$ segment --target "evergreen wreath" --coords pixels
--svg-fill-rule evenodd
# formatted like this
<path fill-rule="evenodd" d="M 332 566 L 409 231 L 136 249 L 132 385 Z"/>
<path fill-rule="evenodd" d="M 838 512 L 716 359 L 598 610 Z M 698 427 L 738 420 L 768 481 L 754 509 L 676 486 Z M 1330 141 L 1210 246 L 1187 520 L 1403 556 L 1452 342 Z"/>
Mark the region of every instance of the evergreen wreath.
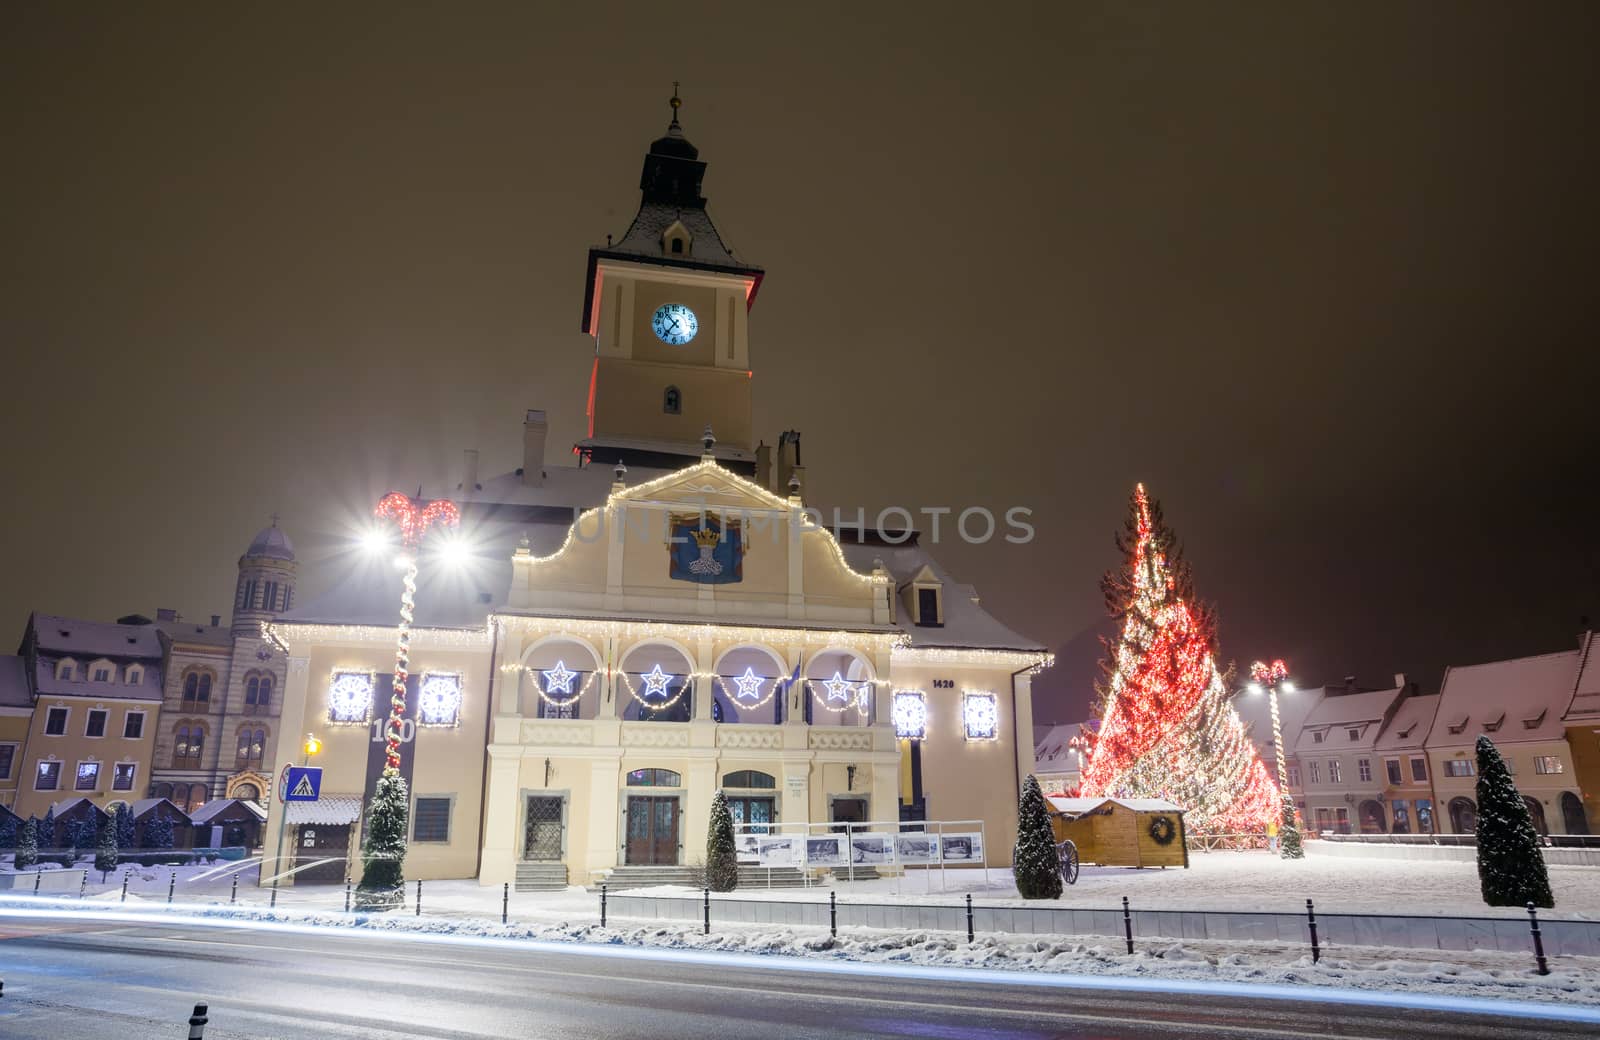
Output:
<path fill-rule="evenodd" d="M 1164 846 L 1169 845 L 1175 838 L 1176 830 L 1170 818 L 1163 816 L 1157 816 L 1152 820 L 1149 830 L 1150 837 L 1159 845 Z"/>

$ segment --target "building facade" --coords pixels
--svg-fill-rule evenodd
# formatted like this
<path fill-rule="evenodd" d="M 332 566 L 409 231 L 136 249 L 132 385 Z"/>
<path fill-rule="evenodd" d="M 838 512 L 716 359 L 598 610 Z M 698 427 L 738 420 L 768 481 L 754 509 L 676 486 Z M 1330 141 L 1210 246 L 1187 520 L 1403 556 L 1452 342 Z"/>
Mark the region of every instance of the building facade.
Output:
<path fill-rule="evenodd" d="M 749 314 L 764 272 L 728 251 L 706 212 L 700 186 L 705 166 L 675 120 L 645 157 L 640 210 L 621 240 L 590 251 L 583 327 L 595 340 L 588 429 L 575 448 L 579 466 L 548 464 L 544 412 L 527 412 L 521 469 L 481 481 L 470 451 L 456 496 L 482 560 L 471 574 L 423 574 L 414 630 L 401 767 L 413 794 L 409 877 L 475 877 L 490 885 L 537 875 L 587 883 L 620 870 L 680 869 L 703 861 L 712 797 L 722 790 L 738 822 L 800 837 L 850 822 L 896 830 L 902 821 L 936 821 L 964 834 L 960 847 L 994 865 L 1009 862 L 1020 779 L 1032 769 L 1031 675 L 1051 657 L 980 608 L 975 590 L 952 581 L 912 532 L 824 526 L 804 500 L 798 433 L 787 431 L 772 449 L 752 443 Z M 361 807 L 382 766 L 382 726 L 393 669 L 399 578 L 381 563 L 342 579 L 329 597 L 287 612 L 269 627 L 289 661 L 284 716 L 322 741 L 323 799 L 315 806 L 273 806 L 267 834 L 281 830 L 298 878 L 338 880 L 359 839 Z M 277 764 L 293 761 L 292 744 L 282 744 Z"/>
<path fill-rule="evenodd" d="M 1408 691 L 1404 676 L 1396 675 L 1396 685 L 1391 689 L 1343 692 L 1327 689 L 1305 717 L 1295 749 L 1306 805 L 1302 811 L 1309 827 L 1318 833 L 1388 833 L 1389 813 L 1382 789 L 1386 779 L 1376 753 L 1379 735 Z"/>
<path fill-rule="evenodd" d="M 1573 792 L 1563 792 L 1561 799 L 1563 824 L 1569 834 L 1591 833 L 1591 828 L 1600 824 L 1600 643 L 1594 630 L 1584 632 L 1580 642 L 1580 658 L 1577 678 L 1572 697 L 1563 718 L 1564 731 L 1574 767 L 1573 781 L 1577 788 L 1576 797 L 1567 797 Z"/>

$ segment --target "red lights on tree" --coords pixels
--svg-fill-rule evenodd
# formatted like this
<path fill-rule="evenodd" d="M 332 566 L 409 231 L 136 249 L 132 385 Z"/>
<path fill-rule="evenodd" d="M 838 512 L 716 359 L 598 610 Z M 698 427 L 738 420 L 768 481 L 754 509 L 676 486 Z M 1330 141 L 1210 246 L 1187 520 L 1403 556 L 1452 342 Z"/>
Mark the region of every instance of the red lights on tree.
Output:
<path fill-rule="evenodd" d="M 1117 543 L 1128 561 L 1101 581 L 1109 611 L 1123 622 L 1119 639 L 1109 644 L 1105 680 L 1100 688 L 1102 721 L 1080 784 L 1085 795 L 1165 798 L 1186 808 L 1191 831 L 1215 833 L 1258 832 L 1278 813 L 1280 791 L 1260 761 L 1240 719 L 1229 704 L 1227 687 L 1215 664 L 1215 618 L 1194 596 L 1189 569 L 1159 509 L 1139 484 L 1133 494 L 1129 520 Z"/>

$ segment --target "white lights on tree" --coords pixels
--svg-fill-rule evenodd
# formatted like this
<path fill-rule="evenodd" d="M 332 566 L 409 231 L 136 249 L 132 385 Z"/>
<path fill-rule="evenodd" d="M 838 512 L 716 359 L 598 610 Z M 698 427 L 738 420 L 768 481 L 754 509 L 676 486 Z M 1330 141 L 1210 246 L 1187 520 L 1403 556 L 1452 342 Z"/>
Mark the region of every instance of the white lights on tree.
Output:
<path fill-rule="evenodd" d="M 333 673 L 329 689 L 329 720 L 336 723 L 366 723 L 370 715 L 376 683 L 375 674 L 368 672 L 343 671 Z"/>
<path fill-rule="evenodd" d="M 765 680 L 753 672 L 753 667 L 747 667 L 743 674 L 734 679 L 734 683 L 737 689 L 737 697 L 742 700 L 755 701 L 760 699 L 760 686 Z"/>
<path fill-rule="evenodd" d="M 663 672 L 658 662 L 653 668 L 651 672 L 640 674 L 645 686 L 644 693 L 645 697 L 666 697 L 669 685 L 676 676 Z"/>
<path fill-rule="evenodd" d="M 422 725 L 452 727 L 458 724 L 463 700 L 463 685 L 461 675 L 452 673 L 428 673 L 423 676 L 419 692 L 419 714 Z"/>
<path fill-rule="evenodd" d="M 926 735 L 928 715 L 927 703 L 923 693 L 915 691 L 897 691 L 893 696 L 892 715 L 897 737 L 901 739 L 916 740 L 924 739 Z"/>
<path fill-rule="evenodd" d="M 963 721 L 966 740 L 996 740 L 998 735 L 998 714 L 997 699 L 993 693 L 979 692 L 966 694 L 963 701 Z"/>
<path fill-rule="evenodd" d="M 565 665 L 563 660 L 558 660 L 557 665 L 553 669 L 541 671 L 544 681 L 544 692 L 552 695 L 557 693 L 568 695 L 572 694 L 572 684 L 579 674 L 570 670 Z"/>

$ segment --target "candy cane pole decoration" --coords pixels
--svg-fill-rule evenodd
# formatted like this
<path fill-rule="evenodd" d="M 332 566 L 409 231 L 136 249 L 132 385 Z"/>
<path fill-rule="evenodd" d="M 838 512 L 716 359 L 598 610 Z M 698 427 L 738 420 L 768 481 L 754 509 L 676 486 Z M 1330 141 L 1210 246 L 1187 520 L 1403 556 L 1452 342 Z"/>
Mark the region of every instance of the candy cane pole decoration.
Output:
<path fill-rule="evenodd" d="M 404 571 L 404 579 L 389 716 L 386 728 L 386 757 L 385 774 L 398 773 L 400 765 L 399 748 L 408 677 L 410 631 L 414 618 L 418 549 L 425 533 L 434 524 L 453 529 L 459 524 L 459 510 L 453 502 L 443 499 L 424 503 L 398 491 L 384 496 L 374 512 L 379 519 L 392 520 L 401 532 L 402 550 L 399 562 Z"/>

